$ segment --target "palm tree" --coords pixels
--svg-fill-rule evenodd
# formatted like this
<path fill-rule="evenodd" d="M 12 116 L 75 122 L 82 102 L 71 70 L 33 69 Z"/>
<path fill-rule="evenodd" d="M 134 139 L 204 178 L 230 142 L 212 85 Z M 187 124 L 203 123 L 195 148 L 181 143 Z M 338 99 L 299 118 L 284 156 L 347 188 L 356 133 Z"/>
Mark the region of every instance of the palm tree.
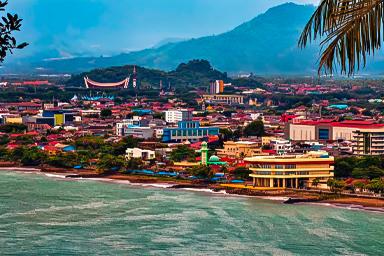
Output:
<path fill-rule="evenodd" d="M 310 42 L 322 37 L 320 44 L 322 52 L 320 57 L 318 70 L 319 74 L 323 70 L 327 73 L 332 74 L 335 68 L 335 64 L 340 65 L 341 73 L 351 75 L 362 66 L 365 67 L 367 55 L 374 55 L 376 51 L 380 49 L 383 38 L 384 12 L 384 0 L 321 0 L 320 4 L 306 25 L 299 39 L 299 46 L 303 48 Z"/>

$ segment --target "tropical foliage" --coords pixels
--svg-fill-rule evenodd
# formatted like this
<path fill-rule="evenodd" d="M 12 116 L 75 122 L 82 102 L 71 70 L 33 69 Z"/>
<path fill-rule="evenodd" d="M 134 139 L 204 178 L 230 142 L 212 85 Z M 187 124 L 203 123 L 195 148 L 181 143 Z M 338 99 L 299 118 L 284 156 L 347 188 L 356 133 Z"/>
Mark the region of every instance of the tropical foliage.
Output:
<path fill-rule="evenodd" d="M 383 15 L 384 9 L 384 2 L 381 0 L 322 0 L 317 9 L 310 19 L 303 31 L 299 41 L 300 46 L 305 47 L 309 42 L 323 36 L 321 43 L 323 49 L 319 64 L 319 73 L 324 67 L 324 71 L 332 73 L 335 68 L 335 64 L 339 65 L 342 73 L 352 74 L 362 66 L 365 66 L 366 62 L 367 56 L 374 53 L 381 48 L 383 37 L 383 30 L 382 26 L 384 19 Z"/>

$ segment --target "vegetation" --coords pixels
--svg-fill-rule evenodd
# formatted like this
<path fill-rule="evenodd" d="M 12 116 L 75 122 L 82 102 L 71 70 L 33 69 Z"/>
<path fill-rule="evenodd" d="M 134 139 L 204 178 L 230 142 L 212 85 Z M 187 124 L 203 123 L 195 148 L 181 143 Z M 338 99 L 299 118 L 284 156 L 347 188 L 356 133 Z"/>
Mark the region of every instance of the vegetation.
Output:
<path fill-rule="evenodd" d="M 256 120 L 247 125 L 244 129 L 244 131 L 243 131 L 245 136 L 254 136 L 261 137 L 265 135 L 264 122 L 260 120 Z"/>
<path fill-rule="evenodd" d="M 333 72 L 335 63 L 340 65 L 341 72 L 351 75 L 362 66 L 365 66 L 367 56 L 381 48 L 381 44 L 383 35 L 382 25 L 384 6 L 382 0 L 322 0 L 317 9 L 307 24 L 303 31 L 298 44 L 305 48 L 309 41 L 325 36 L 321 43 L 323 49 L 319 64 L 319 73 L 323 67 L 326 72 Z"/>
<path fill-rule="evenodd" d="M 111 117 L 112 115 L 112 110 L 110 109 L 102 109 L 100 113 L 100 116 L 103 118 Z"/>
<path fill-rule="evenodd" d="M 355 178 L 367 178 L 371 179 L 378 178 L 384 176 L 384 159 L 379 156 L 366 156 L 362 157 L 356 157 L 336 158 L 335 163 L 335 177 L 342 178 L 354 177 Z"/>
<path fill-rule="evenodd" d="M 243 167 L 239 167 L 235 169 L 232 173 L 236 178 L 244 180 L 248 180 L 249 178 L 249 174 L 253 173 L 247 168 Z"/>
<path fill-rule="evenodd" d="M 7 133 L 22 133 L 26 131 L 27 130 L 27 126 L 23 124 L 5 124 L 0 126 L 0 132 Z"/>
<path fill-rule="evenodd" d="M 207 178 L 211 177 L 212 175 L 210 168 L 208 166 L 200 165 L 201 166 L 196 166 L 189 169 L 189 173 L 194 176 L 198 178 L 204 179 Z"/>
<path fill-rule="evenodd" d="M 194 150 L 185 145 L 181 145 L 179 146 L 171 152 L 170 159 L 175 162 L 179 162 L 183 161 L 190 160 L 194 161 L 195 159 L 196 154 Z"/>
<path fill-rule="evenodd" d="M 12 54 L 15 49 L 20 49 L 24 48 L 29 44 L 25 43 L 18 44 L 16 39 L 13 35 L 15 31 L 20 31 L 22 19 L 19 18 L 17 14 L 7 13 L 1 17 L 2 21 L 0 23 L 0 62 L 3 62 L 8 53 Z M 6 0 L 5 1 L 1 0 L 0 3 L 0 13 L 5 13 L 5 9 L 9 2 Z"/>

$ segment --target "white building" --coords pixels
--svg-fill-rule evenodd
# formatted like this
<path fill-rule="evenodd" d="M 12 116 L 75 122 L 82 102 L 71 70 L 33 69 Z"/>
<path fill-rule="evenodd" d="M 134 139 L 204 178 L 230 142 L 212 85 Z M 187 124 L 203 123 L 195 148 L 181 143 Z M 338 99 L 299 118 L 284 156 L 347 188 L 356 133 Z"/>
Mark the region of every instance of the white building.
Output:
<path fill-rule="evenodd" d="M 149 121 L 145 120 L 138 116 L 133 116 L 133 118 L 129 119 L 125 119 L 120 122 L 116 123 L 115 132 L 117 136 L 125 136 L 125 130 L 127 127 L 138 126 L 136 127 L 144 126 L 148 126 Z"/>
<path fill-rule="evenodd" d="M 155 134 L 154 133 L 154 129 L 153 129 L 149 127 L 141 127 L 131 126 L 128 126 L 124 127 L 124 136 L 131 136 L 136 138 L 147 139 L 153 138 Z"/>
<path fill-rule="evenodd" d="M 142 149 L 138 148 L 127 148 L 125 158 L 128 160 L 134 158 L 136 158 L 144 160 L 150 160 L 155 159 L 155 151 Z"/>
<path fill-rule="evenodd" d="M 192 111 L 191 111 L 187 109 L 176 109 L 172 110 L 169 110 L 165 111 L 165 121 L 168 123 L 177 123 L 180 121 L 187 121 L 192 120 Z"/>
<path fill-rule="evenodd" d="M 284 154 L 288 153 L 293 152 L 293 148 L 292 143 L 288 140 L 271 140 L 270 144 L 273 150 L 275 150 L 277 154 Z"/>

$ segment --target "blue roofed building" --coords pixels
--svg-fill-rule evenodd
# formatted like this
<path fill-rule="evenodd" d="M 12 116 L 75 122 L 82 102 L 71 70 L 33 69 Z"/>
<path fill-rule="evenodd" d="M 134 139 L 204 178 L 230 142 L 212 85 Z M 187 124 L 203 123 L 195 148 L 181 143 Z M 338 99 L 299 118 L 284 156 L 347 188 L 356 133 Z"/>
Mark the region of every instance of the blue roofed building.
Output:
<path fill-rule="evenodd" d="M 178 142 L 187 141 L 194 142 L 199 141 L 210 136 L 219 135 L 219 127 L 201 127 L 199 121 L 178 121 L 178 127 L 164 128 L 163 131 L 163 142 Z"/>

